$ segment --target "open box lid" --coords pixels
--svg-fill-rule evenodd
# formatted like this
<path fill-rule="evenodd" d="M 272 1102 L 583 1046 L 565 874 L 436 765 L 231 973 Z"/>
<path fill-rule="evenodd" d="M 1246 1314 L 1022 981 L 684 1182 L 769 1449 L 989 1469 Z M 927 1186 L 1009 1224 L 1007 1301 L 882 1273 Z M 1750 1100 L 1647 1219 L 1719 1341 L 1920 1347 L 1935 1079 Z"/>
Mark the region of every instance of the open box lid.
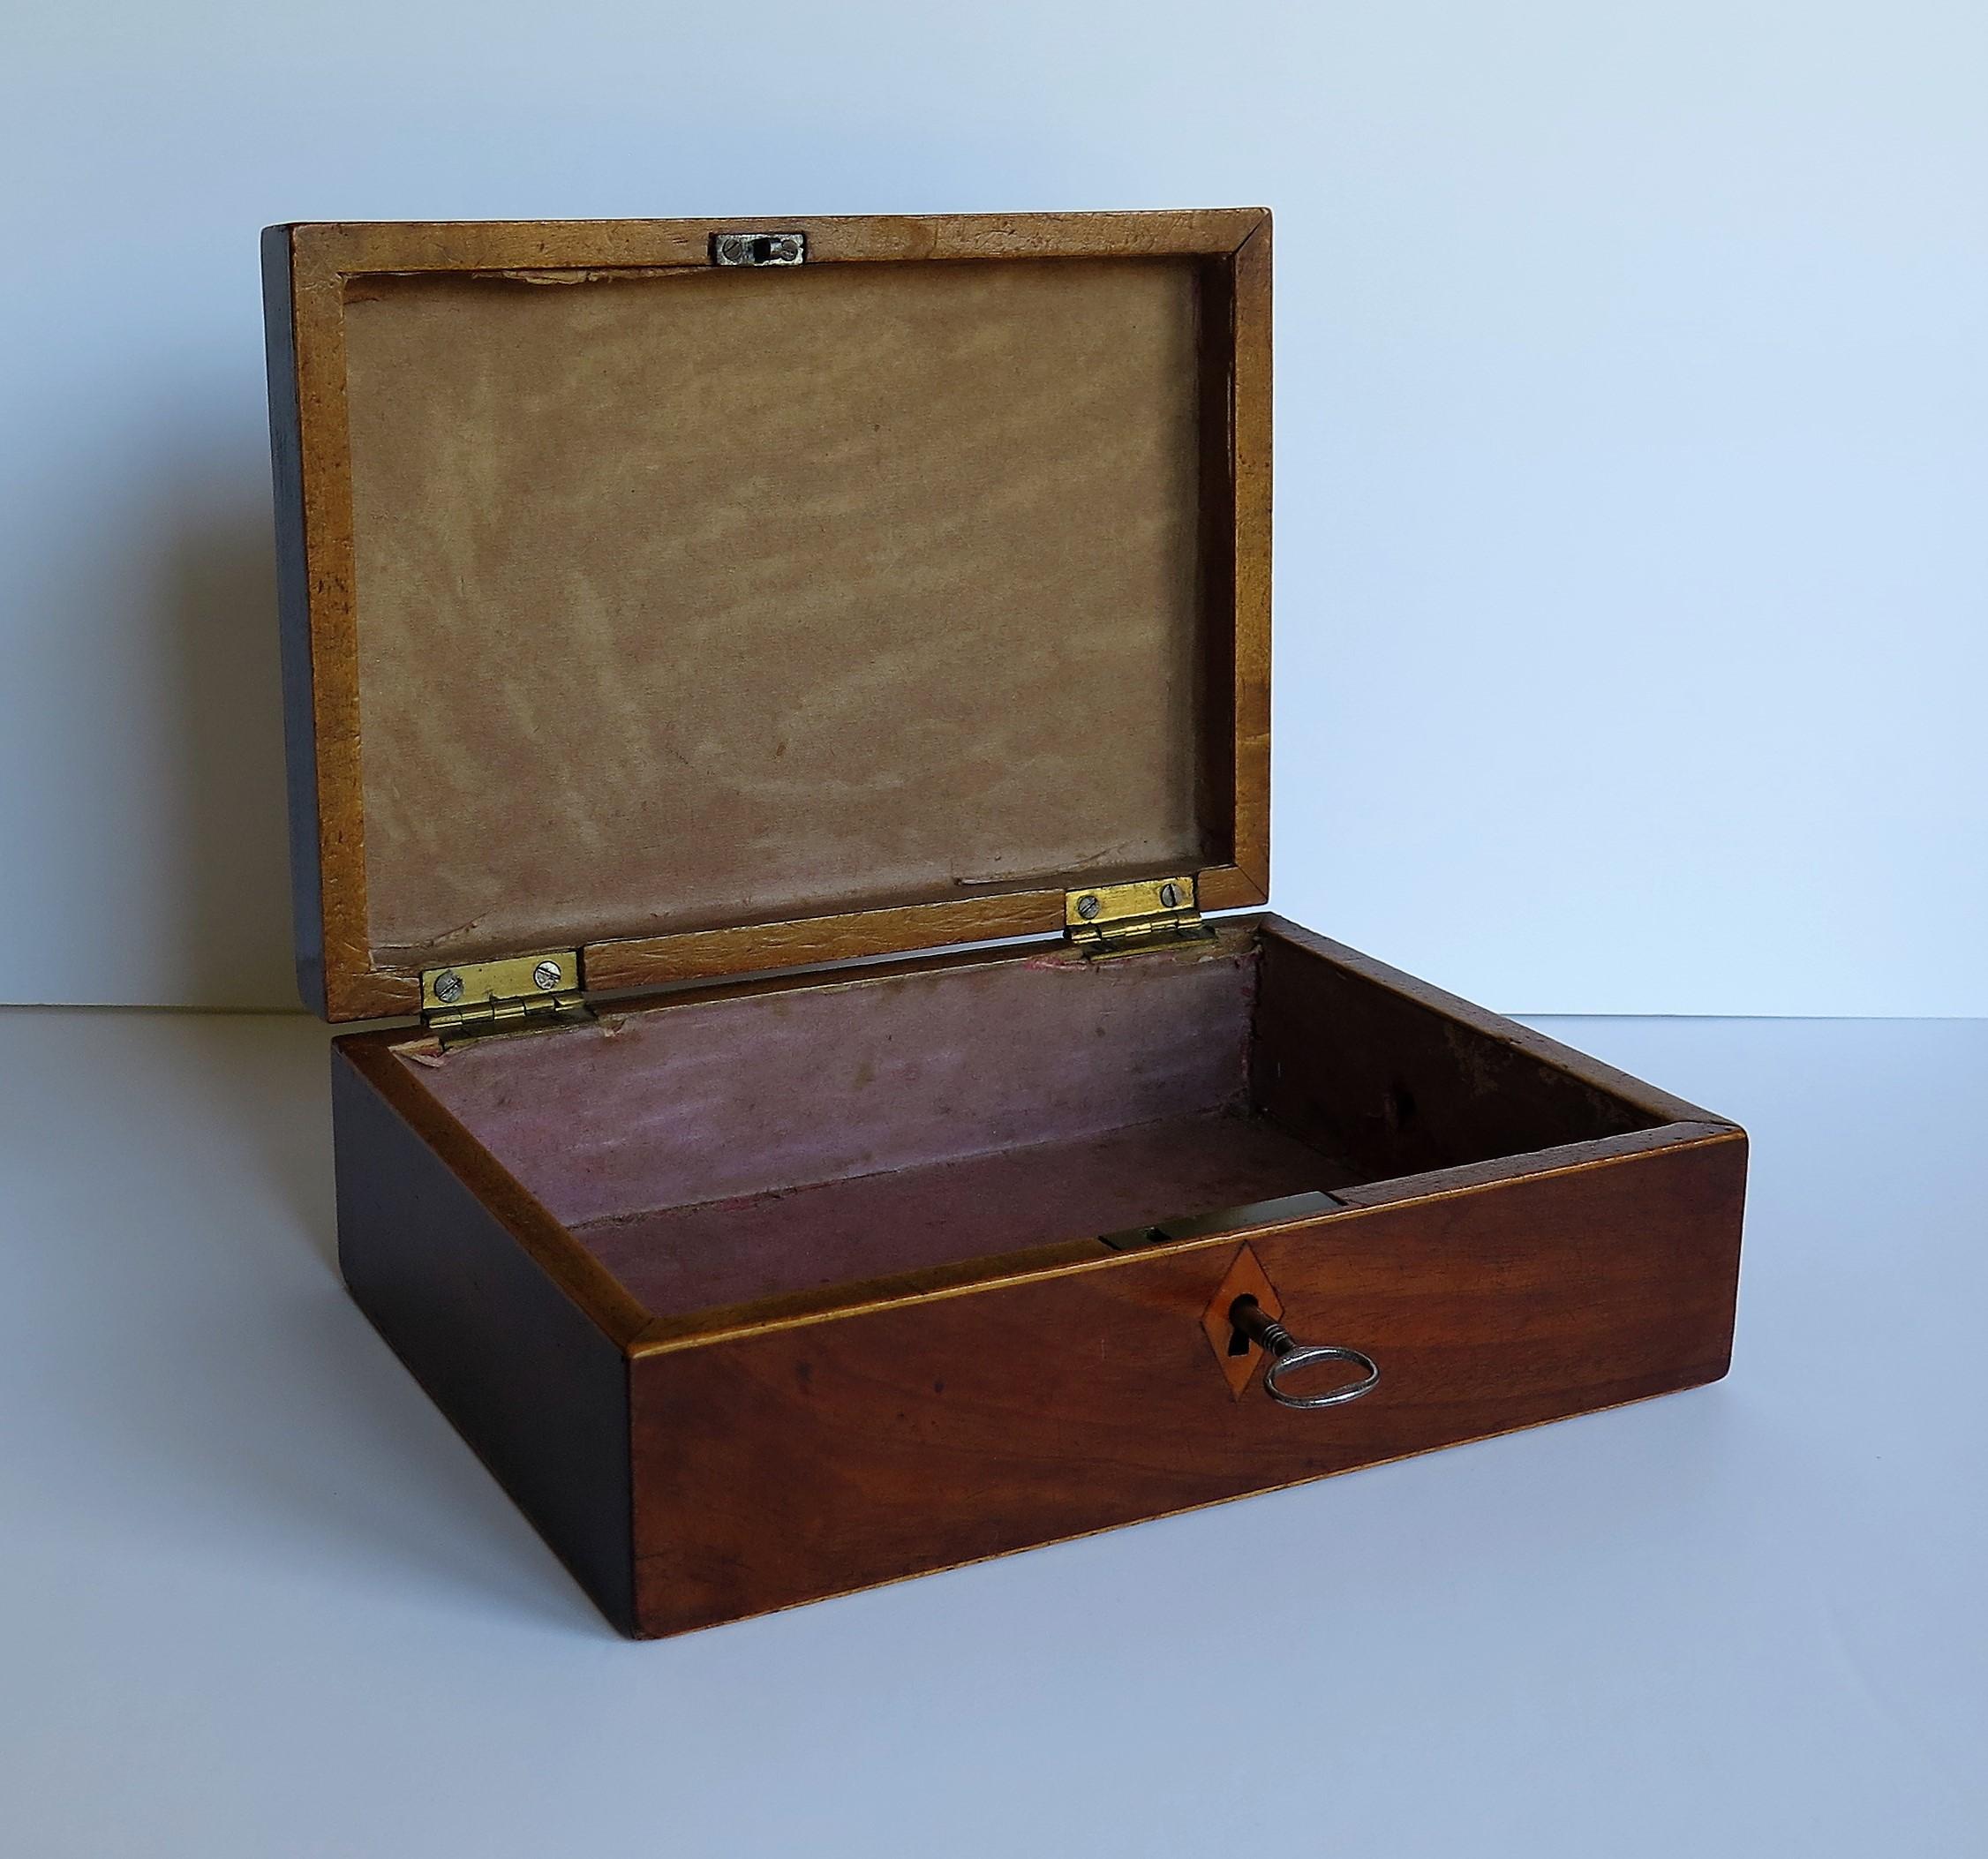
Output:
<path fill-rule="evenodd" d="M 333 1021 L 417 1012 L 497 976 L 601 990 L 1063 930 L 1097 889 L 1211 911 L 1268 897 L 1270 222 L 1261 210 L 1058 215 L 282 226 L 264 235 L 298 969 L 305 1001 Z"/>

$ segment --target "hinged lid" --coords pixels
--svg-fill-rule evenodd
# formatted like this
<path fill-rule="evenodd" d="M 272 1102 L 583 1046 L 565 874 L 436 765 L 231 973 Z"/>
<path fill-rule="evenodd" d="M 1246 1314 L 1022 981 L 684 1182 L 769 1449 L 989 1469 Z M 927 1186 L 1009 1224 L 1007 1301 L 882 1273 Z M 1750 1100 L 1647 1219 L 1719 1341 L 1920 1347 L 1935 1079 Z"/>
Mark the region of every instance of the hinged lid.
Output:
<path fill-rule="evenodd" d="M 331 1020 L 455 1008 L 430 992 L 441 975 L 519 964 L 518 1012 L 547 1012 L 530 975 L 550 947 L 598 990 L 1064 929 L 1074 897 L 1178 883 L 1209 911 L 1263 901 L 1268 875 L 1269 222 L 1259 210 L 1002 217 L 290 226 L 265 236 L 299 967 L 306 998 Z"/>

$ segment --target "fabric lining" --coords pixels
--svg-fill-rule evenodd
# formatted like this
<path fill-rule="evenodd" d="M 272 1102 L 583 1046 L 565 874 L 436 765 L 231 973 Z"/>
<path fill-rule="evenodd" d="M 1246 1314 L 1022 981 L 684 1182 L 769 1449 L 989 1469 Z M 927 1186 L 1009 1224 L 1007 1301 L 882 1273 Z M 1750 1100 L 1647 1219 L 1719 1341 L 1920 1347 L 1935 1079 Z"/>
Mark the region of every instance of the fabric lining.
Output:
<path fill-rule="evenodd" d="M 368 913 L 375 961 L 404 966 L 960 896 L 963 892 L 1196 867 L 1222 855 L 1198 799 L 1226 705 L 1203 692 L 1200 284 L 1193 262 L 1142 260 L 825 265 L 777 271 L 363 277 L 349 284 L 346 327 Z"/>
<path fill-rule="evenodd" d="M 1246 1072 L 1258 967 L 1254 944 L 1233 937 L 1204 952 L 1091 965 L 1070 956 L 1009 960 L 650 1008 L 589 1026 L 419 1054 L 423 1082 L 653 1313 L 666 1314 L 1045 1245 L 1342 1183 L 1349 1166 L 1274 1127 L 1249 1104 Z"/>

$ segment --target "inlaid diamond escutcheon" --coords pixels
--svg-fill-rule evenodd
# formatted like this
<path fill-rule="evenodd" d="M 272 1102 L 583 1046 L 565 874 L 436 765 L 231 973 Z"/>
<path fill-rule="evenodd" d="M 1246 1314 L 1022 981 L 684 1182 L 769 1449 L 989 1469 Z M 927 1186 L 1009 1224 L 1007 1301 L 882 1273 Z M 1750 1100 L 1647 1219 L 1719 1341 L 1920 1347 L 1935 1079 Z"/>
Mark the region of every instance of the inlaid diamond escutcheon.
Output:
<path fill-rule="evenodd" d="M 1229 1313 L 1239 1298 L 1252 1296 L 1271 1318 L 1281 1317 L 1283 1306 L 1252 1248 L 1246 1245 L 1240 1247 L 1202 1317 L 1202 1327 L 1233 1398 L 1239 1399 L 1260 1366 L 1265 1351 L 1254 1343 L 1245 1341 L 1240 1352 L 1231 1352 L 1239 1338 Z"/>

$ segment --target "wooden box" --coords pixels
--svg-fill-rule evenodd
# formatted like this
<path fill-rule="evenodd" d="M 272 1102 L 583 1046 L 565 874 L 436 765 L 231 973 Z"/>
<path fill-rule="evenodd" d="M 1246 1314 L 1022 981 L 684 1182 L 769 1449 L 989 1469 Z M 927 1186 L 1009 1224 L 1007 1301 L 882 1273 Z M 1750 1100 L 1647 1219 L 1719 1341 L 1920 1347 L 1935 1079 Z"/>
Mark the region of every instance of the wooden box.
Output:
<path fill-rule="evenodd" d="M 334 1044 L 340 1253 L 353 1297 L 620 1629 L 661 1636 L 1704 1382 L 1728 1366 L 1746 1146 L 1735 1126 L 1254 907 L 1269 888 L 1270 221 L 1239 210 L 1050 216 L 280 227 L 265 242 L 301 986 L 328 1020 L 397 1020 Z"/>

